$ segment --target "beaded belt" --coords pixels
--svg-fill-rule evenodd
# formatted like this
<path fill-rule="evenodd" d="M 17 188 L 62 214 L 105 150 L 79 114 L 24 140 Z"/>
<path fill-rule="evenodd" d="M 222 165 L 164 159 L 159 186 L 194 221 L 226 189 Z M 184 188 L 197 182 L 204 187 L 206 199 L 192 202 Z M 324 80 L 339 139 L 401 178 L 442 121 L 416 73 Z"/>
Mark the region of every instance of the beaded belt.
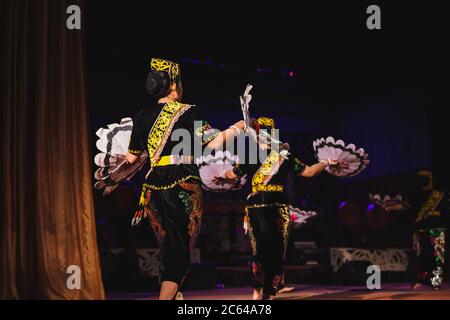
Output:
<path fill-rule="evenodd" d="M 193 162 L 193 156 L 187 156 L 173 155 L 170 155 L 166 156 L 162 156 L 158 162 L 159 163 L 155 164 L 156 167 L 161 166 L 175 165 L 184 164 L 192 164 Z"/>

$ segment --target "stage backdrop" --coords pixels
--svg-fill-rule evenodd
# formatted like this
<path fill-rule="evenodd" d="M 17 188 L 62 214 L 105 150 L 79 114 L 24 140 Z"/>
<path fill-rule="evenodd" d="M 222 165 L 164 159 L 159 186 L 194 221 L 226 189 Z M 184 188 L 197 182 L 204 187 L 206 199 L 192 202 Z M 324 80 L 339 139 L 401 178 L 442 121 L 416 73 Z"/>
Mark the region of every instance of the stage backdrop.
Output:
<path fill-rule="evenodd" d="M 73 3 L 83 7 L 82 1 L 22 0 L 5 0 L 0 2 L 2 48 L 1 79 L 2 121 L 1 147 L 3 160 L 1 164 L 3 194 L 2 199 L 0 271 L 0 298 L 15 299 L 104 299 L 104 293 L 99 262 L 93 206 L 91 180 L 91 161 L 89 155 L 83 29 L 70 31 L 66 27 L 66 8 Z"/>

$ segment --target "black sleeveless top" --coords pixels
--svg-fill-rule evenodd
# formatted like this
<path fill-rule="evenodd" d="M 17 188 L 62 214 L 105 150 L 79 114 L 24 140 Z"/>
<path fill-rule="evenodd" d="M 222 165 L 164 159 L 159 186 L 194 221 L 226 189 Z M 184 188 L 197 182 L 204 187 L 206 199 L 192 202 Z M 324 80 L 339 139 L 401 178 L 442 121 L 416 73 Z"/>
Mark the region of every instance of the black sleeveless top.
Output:
<path fill-rule="evenodd" d="M 284 160 L 277 172 L 272 177 L 268 183 L 268 185 L 282 186 L 284 191 L 280 192 L 275 191 L 260 191 L 253 193 L 248 197 L 247 204 L 250 205 L 265 205 L 284 204 L 288 204 L 289 198 L 286 192 L 288 177 L 289 174 L 300 175 L 306 167 L 306 164 L 292 155 L 289 155 L 288 159 Z M 246 174 L 248 179 L 254 179 L 254 175 L 262 165 L 267 157 L 258 158 L 257 164 L 252 164 L 248 163 L 248 158 L 246 162 L 239 163 L 234 170 L 235 174 L 241 177 Z M 251 180 L 249 184 L 253 184 Z M 260 149 L 258 152 L 262 152 Z"/>
<path fill-rule="evenodd" d="M 161 153 L 161 157 L 175 154 L 189 156 L 194 156 L 194 143 L 199 143 L 203 146 L 216 137 L 221 132 L 213 129 L 206 121 L 201 120 L 199 109 L 195 106 L 191 106 L 188 110 L 184 112 L 174 125 L 169 137 Z M 154 167 L 145 182 L 145 186 L 151 189 L 156 189 L 160 190 L 165 189 L 172 188 L 180 182 L 190 179 L 200 181 L 198 166 L 193 162 L 192 164 L 185 164 L 161 166 Z M 155 104 L 137 113 L 133 120 L 133 129 L 129 146 L 129 152 L 136 155 L 148 150 L 148 144 L 149 134 L 162 109 L 166 104 Z M 188 142 L 189 148 L 180 150 L 174 153 L 175 148 L 181 141 L 184 143 Z M 188 137 L 191 141 L 185 141 L 173 134 L 179 129 L 183 129 L 183 137 Z"/>

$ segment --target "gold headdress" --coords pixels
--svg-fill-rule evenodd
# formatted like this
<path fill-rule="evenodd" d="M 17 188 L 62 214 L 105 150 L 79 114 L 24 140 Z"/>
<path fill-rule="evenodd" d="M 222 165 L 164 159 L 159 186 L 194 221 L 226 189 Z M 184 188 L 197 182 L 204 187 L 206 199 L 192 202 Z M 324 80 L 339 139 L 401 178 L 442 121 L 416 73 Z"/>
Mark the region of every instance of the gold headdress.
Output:
<path fill-rule="evenodd" d="M 418 176 L 424 176 L 430 178 L 432 178 L 432 172 L 429 170 L 421 170 L 418 172 Z"/>
<path fill-rule="evenodd" d="M 170 81 L 175 81 L 179 78 L 180 74 L 180 68 L 179 64 L 168 60 L 160 59 L 156 58 L 152 58 L 151 61 L 151 70 L 156 71 L 162 71 L 168 73 Z"/>
<path fill-rule="evenodd" d="M 275 123 L 273 118 L 263 117 L 261 117 L 257 119 L 259 125 L 263 127 L 269 127 L 273 129 L 275 128 Z"/>

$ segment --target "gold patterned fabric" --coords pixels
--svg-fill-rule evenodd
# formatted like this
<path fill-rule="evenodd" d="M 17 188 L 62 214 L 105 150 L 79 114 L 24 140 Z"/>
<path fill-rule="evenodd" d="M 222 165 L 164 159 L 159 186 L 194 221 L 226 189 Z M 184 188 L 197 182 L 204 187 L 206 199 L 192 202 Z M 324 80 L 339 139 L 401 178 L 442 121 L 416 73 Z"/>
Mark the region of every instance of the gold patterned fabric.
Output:
<path fill-rule="evenodd" d="M 272 150 L 258 170 L 257 170 L 252 179 L 252 193 L 258 192 L 258 190 L 264 188 L 281 166 L 285 159 L 276 151 Z"/>
<path fill-rule="evenodd" d="M 156 71 L 162 71 L 168 73 L 170 80 L 173 81 L 177 80 L 180 76 L 180 68 L 179 64 L 176 63 L 168 60 L 156 58 L 152 58 L 151 61 L 151 70 Z"/>
<path fill-rule="evenodd" d="M 413 266 L 414 276 L 414 282 L 421 283 L 437 288 L 443 283 L 445 266 L 445 228 L 432 228 L 432 229 L 416 231 L 413 235 L 413 242 L 414 262 Z"/>
<path fill-rule="evenodd" d="M 139 150 L 129 149 L 128 150 L 129 153 L 137 156 L 141 154 L 143 152 Z"/>
<path fill-rule="evenodd" d="M 179 184 L 182 188 L 187 191 L 190 197 L 185 199 L 185 203 L 186 213 L 188 214 L 189 218 L 188 224 L 189 244 L 191 251 L 194 247 L 200 231 L 201 225 L 202 214 L 203 196 L 202 190 L 200 184 L 186 181 Z M 180 194 L 180 198 L 182 198 L 181 193 Z"/>
<path fill-rule="evenodd" d="M 286 250 L 287 243 L 288 239 L 289 231 L 288 231 L 290 219 L 289 210 L 287 206 L 281 206 L 279 207 L 278 208 L 278 214 L 277 223 L 279 230 L 279 231 L 283 238 L 284 242 L 284 250 Z M 283 252 L 283 256 L 284 254 L 286 252 Z"/>
<path fill-rule="evenodd" d="M 189 156 L 171 155 L 165 155 L 167 156 L 162 156 L 159 161 L 154 165 L 160 167 L 171 165 L 188 164 L 193 164 L 194 159 L 193 156 Z"/>
<path fill-rule="evenodd" d="M 437 208 L 444 197 L 444 192 L 434 190 L 424 204 L 419 212 L 417 217 L 416 222 L 417 223 L 421 221 L 430 216 L 437 216 L 441 214 L 435 209 Z"/>
<path fill-rule="evenodd" d="M 149 153 L 149 149 L 152 156 L 148 158 L 151 165 L 149 172 L 146 177 L 146 183 L 161 189 L 180 181 L 185 180 L 189 177 L 199 177 L 199 170 L 193 159 L 193 152 L 201 151 L 200 148 L 204 148 L 204 141 L 209 140 L 216 136 L 215 131 L 203 120 L 197 107 L 180 103 L 166 104 L 155 103 L 154 105 L 139 111 L 133 119 L 133 129 L 128 148 L 139 153 L 145 152 Z M 189 138 L 183 134 L 189 132 Z M 181 131 L 182 137 L 178 136 Z"/>
<path fill-rule="evenodd" d="M 181 286 L 184 279 L 189 269 L 190 261 L 190 254 L 195 245 L 200 229 L 202 217 L 203 198 L 201 185 L 199 181 L 193 179 L 189 179 L 178 183 L 170 188 L 158 190 L 154 190 L 144 185 L 140 200 L 139 209 L 136 211 L 134 220 L 137 225 L 143 218 L 149 218 L 149 222 L 160 245 L 160 253 L 158 258 L 162 265 L 161 276 L 161 281 L 173 281 Z"/>
<path fill-rule="evenodd" d="M 275 128 L 275 123 L 274 119 L 266 117 L 261 117 L 257 119 L 259 125 L 262 126 L 266 127 Z"/>
<path fill-rule="evenodd" d="M 283 192 L 284 190 L 284 186 L 282 185 L 272 185 L 268 184 L 270 185 L 257 185 L 252 188 L 252 192 L 254 193 L 259 192 Z"/>
<path fill-rule="evenodd" d="M 202 145 L 206 145 L 220 134 L 220 131 L 218 130 L 213 129 L 209 123 L 205 121 L 201 121 L 201 126 L 200 126 L 195 129 L 195 133 L 196 137 L 202 140 Z"/>
<path fill-rule="evenodd" d="M 151 165 L 153 167 L 157 164 L 160 158 L 160 155 L 172 131 L 172 129 L 175 123 L 184 112 L 191 108 L 191 105 L 183 104 L 176 102 L 172 102 L 166 104 L 162 109 L 152 128 L 149 133 L 147 146 Z"/>
<path fill-rule="evenodd" d="M 248 209 L 259 208 L 274 207 L 287 206 L 287 204 L 281 203 L 271 203 L 265 204 L 261 203 L 263 204 L 257 204 L 247 205 L 246 208 L 246 212 L 248 215 Z"/>

